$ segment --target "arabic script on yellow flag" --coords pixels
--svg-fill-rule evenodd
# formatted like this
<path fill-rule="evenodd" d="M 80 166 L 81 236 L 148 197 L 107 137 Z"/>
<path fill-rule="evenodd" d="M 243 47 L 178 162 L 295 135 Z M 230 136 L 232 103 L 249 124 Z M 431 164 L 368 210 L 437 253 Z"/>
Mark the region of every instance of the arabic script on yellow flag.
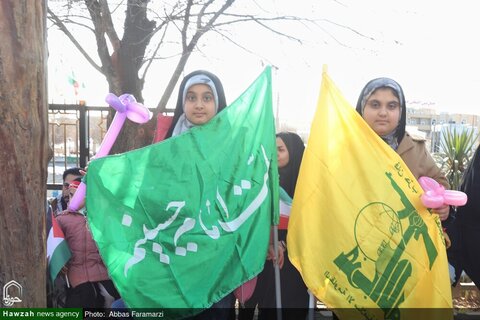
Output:
<path fill-rule="evenodd" d="M 324 71 L 319 101 L 301 167 L 289 222 L 288 243 L 289 258 L 300 272 L 308 288 L 342 319 L 452 319 L 452 302 L 446 253 L 440 222 L 437 215 L 431 213 L 421 204 L 420 195 L 424 192 L 399 155 L 375 134 L 345 99 Z"/>

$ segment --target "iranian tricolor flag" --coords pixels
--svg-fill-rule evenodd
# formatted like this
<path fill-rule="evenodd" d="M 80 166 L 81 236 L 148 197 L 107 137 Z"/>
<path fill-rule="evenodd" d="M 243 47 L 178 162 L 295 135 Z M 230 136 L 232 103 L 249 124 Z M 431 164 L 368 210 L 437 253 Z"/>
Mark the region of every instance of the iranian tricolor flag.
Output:
<path fill-rule="evenodd" d="M 55 218 L 52 213 L 52 226 L 49 232 L 47 240 L 47 255 L 49 272 L 51 277 L 52 281 L 54 281 L 59 272 L 66 263 L 71 257 L 71 253 L 67 243 L 63 232 L 59 226 Z"/>
<path fill-rule="evenodd" d="M 292 199 L 284 189 L 280 187 L 279 190 L 279 201 L 280 217 L 279 224 L 278 228 L 281 230 L 287 230 L 288 226 L 288 222 L 289 220 L 292 203 Z"/>

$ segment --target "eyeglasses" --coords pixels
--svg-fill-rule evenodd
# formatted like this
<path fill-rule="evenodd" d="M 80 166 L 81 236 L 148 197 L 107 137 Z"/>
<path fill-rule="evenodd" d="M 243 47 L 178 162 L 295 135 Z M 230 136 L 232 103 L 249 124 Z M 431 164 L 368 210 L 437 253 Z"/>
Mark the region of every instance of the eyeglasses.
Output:
<path fill-rule="evenodd" d="M 70 183 L 68 182 L 64 182 L 63 185 L 63 187 L 69 187 Z"/>

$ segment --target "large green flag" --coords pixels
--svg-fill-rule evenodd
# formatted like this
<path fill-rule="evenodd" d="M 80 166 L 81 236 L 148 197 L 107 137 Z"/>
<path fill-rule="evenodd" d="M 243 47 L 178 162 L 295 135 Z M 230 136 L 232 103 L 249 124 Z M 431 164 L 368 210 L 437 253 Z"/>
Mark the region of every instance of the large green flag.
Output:
<path fill-rule="evenodd" d="M 249 88 L 235 101 L 205 125 L 193 128 L 183 134 L 144 148 L 95 160 L 90 163 L 87 178 L 87 209 L 90 228 L 106 265 L 123 299 L 129 307 L 140 308 L 146 307 L 175 308 L 184 315 L 194 313 L 208 307 L 260 272 L 265 262 L 271 223 L 278 220 L 278 177 L 274 121 L 272 111 L 271 70 L 268 66 Z"/>

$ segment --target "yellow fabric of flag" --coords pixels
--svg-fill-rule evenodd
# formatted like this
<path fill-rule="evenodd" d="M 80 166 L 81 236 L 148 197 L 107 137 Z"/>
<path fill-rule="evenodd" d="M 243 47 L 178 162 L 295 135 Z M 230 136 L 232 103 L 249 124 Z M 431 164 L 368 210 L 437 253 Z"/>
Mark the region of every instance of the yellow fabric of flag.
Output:
<path fill-rule="evenodd" d="M 420 195 L 424 192 L 401 158 L 370 128 L 341 94 L 328 75 L 324 71 L 319 99 L 308 142 L 302 162 L 289 222 L 287 243 L 290 260 L 300 272 L 307 286 L 313 294 L 342 319 L 452 319 L 452 301 L 445 246 L 439 216 L 431 213 L 421 204 Z"/>

